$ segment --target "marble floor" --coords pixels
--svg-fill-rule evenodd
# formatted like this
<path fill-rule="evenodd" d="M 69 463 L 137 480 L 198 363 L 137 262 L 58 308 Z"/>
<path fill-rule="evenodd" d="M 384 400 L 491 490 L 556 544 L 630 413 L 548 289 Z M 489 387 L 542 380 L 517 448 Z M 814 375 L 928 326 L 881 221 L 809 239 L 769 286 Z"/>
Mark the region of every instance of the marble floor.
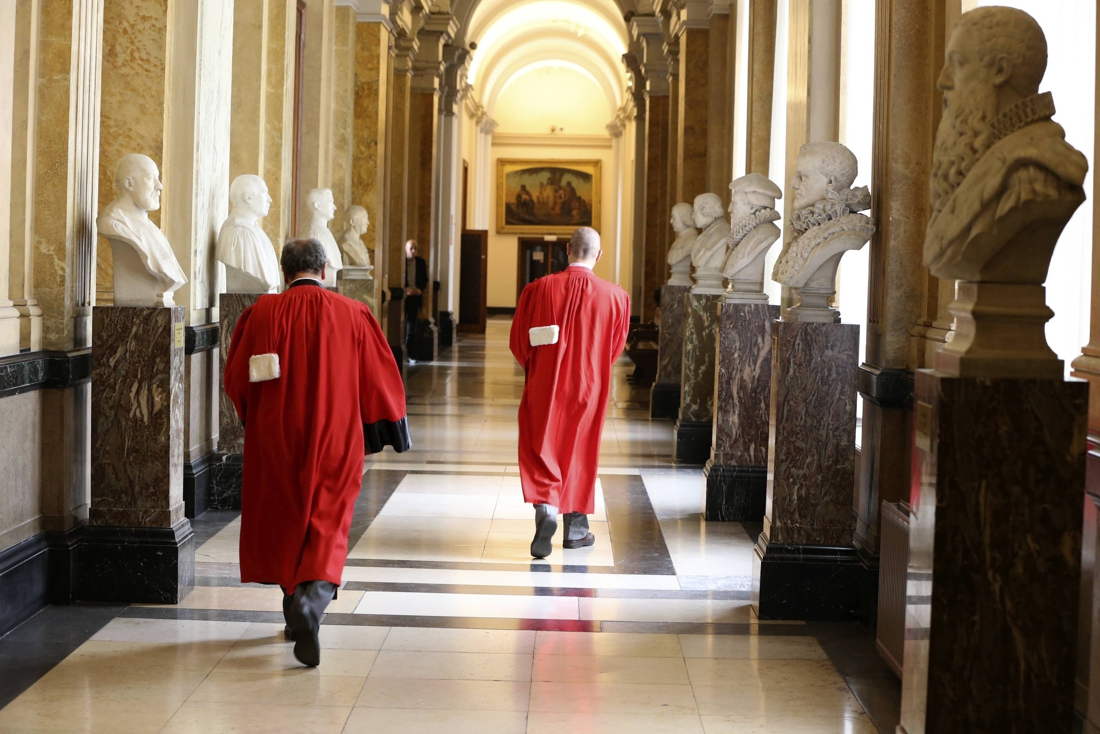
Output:
<path fill-rule="evenodd" d="M 343 586 L 323 621 L 321 667 L 312 670 L 297 665 L 281 632 L 281 593 L 277 588 L 239 584 L 237 513 L 211 511 L 196 521 L 196 588 L 179 606 L 50 607 L 0 641 L 0 731 L 57 733 L 394 732 L 505 734 L 546 732 L 762 734 L 886 734 L 896 723 L 897 682 L 874 654 L 872 633 L 857 626 L 759 621 L 748 604 L 755 527 L 702 521 L 702 471 L 671 464 L 672 424 L 649 421 L 645 393 L 628 385 L 629 361 L 617 364 L 611 405 L 603 435 L 593 548 L 562 551 L 558 537 L 551 557 L 534 563 L 528 553 L 534 514 L 522 500 L 516 461 L 516 417 L 523 377 L 507 350 L 507 320 L 490 320 L 486 336 L 465 337 L 437 362 L 410 369 L 407 399 L 415 449 L 403 455 L 370 456 L 356 510 Z"/>

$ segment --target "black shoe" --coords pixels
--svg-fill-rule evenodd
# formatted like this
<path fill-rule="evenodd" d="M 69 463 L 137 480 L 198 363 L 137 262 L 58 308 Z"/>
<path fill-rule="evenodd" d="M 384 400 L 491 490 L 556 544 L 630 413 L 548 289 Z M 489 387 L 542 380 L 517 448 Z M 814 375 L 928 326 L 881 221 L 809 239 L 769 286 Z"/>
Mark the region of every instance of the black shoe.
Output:
<path fill-rule="evenodd" d="M 309 667 L 316 667 L 320 661 L 319 627 L 326 607 L 332 599 L 337 587 L 333 583 L 324 581 L 311 581 L 300 584 L 296 589 L 289 615 L 289 624 L 295 643 L 293 652 L 296 660 Z"/>
<path fill-rule="evenodd" d="M 550 555 L 552 551 L 552 540 L 557 528 L 557 517 L 536 509 L 536 531 L 530 547 L 530 553 L 534 558 L 543 559 Z"/>
<path fill-rule="evenodd" d="M 584 538 L 577 540 L 569 540 L 567 539 L 563 541 L 563 549 L 574 549 L 592 546 L 595 542 L 595 538 L 592 533 L 588 533 Z"/>

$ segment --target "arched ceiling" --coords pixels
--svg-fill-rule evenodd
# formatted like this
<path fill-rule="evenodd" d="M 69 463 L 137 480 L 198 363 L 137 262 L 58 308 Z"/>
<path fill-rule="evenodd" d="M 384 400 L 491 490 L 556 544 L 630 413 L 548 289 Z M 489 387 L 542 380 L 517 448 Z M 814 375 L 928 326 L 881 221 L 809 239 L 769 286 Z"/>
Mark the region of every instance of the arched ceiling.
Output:
<path fill-rule="evenodd" d="M 465 9 L 467 20 L 461 23 L 456 42 L 464 44 L 475 43 L 468 79 L 490 115 L 500 94 L 513 78 L 528 71 L 534 64 L 547 65 L 557 62 L 581 68 L 591 76 L 606 95 L 610 110 L 618 109 L 623 101 L 628 80 L 621 58 L 629 46 L 630 40 L 620 3 L 628 0 L 481 0 L 470 3 Z M 455 14 L 462 21 L 462 3 L 455 3 Z"/>

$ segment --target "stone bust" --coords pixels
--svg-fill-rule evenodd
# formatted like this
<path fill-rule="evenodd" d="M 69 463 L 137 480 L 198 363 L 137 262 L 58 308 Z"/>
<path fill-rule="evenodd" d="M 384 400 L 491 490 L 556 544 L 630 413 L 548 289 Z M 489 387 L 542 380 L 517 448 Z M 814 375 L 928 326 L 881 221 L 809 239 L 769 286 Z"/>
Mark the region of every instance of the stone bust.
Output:
<path fill-rule="evenodd" d="M 111 244 L 113 260 L 114 303 L 119 306 L 175 306 L 173 293 L 188 281 L 165 235 L 148 217 L 148 211 L 159 210 L 162 187 L 157 166 L 150 157 L 140 154 L 127 154 L 118 161 L 115 171 L 116 198 L 104 208 L 97 219 L 97 231 Z"/>
<path fill-rule="evenodd" d="M 367 211 L 362 206 L 354 205 L 347 209 L 347 225 L 341 240 L 341 248 L 349 267 L 356 267 L 373 268 L 369 251 L 364 245 L 361 238 L 368 230 L 370 222 Z"/>
<path fill-rule="evenodd" d="M 731 230 L 728 240 L 729 253 L 722 272 L 730 280 L 731 288 L 724 299 L 728 302 L 752 302 L 767 303 L 768 297 L 763 291 L 765 260 L 767 252 L 782 233 L 774 223 L 781 218 L 775 207 L 776 200 L 782 198 L 782 190 L 765 176 L 757 173 L 752 173 L 737 179 L 730 184 L 731 200 L 729 210 L 731 217 Z"/>
<path fill-rule="evenodd" d="M 796 163 L 796 172 L 790 187 L 794 197 L 791 224 L 796 234 L 784 248 L 773 270 L 773 280 L 793 288 L 800 301 L 790 309 L 789 321 L 840 322 L 840 314 L 827 303 L 835 293 L 835 279 L 841 256 L 847 251 L 862 249 L 874 231 L 874 223 L 869 217 L 856 213 L 870 208 L 870 193 L 866 187 L 851 188 L 859 170 L 856 158 L 844 145 L 834 142 L 812 142 L 801 146 Z"/>
<path fill-rule="evenodd" d="M 690 276 L 692 264 L 691 260 L 698 233 L 694 225 L 694 215 L 692 206 L 687 203 L 678 203 L 672 209 L 670 223 L 676 234 L 676 238 L 669 250 L 667 261 L 671 268 L 671 274 L 667 285 L 690 286 L 694 284 Z"/>
<path fill-rule="evenodd" d="M 216 258 L 226 266 L 226 293 L 268 293 L 277 291 L 280 280 L 279 265 L 272 243 L 258 223 L 259 219 L 267 215 L 272 201 L 265 183 L 259 176 L 247 174 L 236 177 L 230 187 L 231 212 L 219 231 L 216 249 Z"/>
<path fill-rule="evenodd" d="M 323 246 L 328 257 L 324 286 L 336 286 L 337 273 L 343 266 L 340 250 L 333 235 L 328 227 L 328 222 L 334 219 L 336 208 L 331 190 L 326 188 L 315 188 L 309 192 L 307 202 L 310 218 L 307 232 L 301 236 L 317 239 Z"/>
<path fill-rule="evenodd" d="M 724 208 L 720 197 L 713 193 L 704 193 L 695 198 L 693 208 L 694 225 L 701 231 L 696 240 L 692 255 L 692 263 L 695 267 L 695 285 L 691 293 L 702 294 L 721 295 L 725 292 L 724 279 L 721 269 L 726 259 L 728 247 L 729 224 L 724 218 Z"/>
<path fill-rule="evenodd" d="M 1085 198 L 1083 184 L 1087 170 L 1086 158 L 1066 142 L 1063 128 L 1051 119 L 1056 112 L 1052 95 L 1037 93 L 1046 70 L 1047 42 L 1039 24 L 1026 12 L 1006 7 L 983 7 L 962 15 L 947 44 L 945 64 L 936 85 L 943 91 L 945 104 L 934 146 L 931 191 L 932 212 L 924 244 L 924 262 L 938 278 L 961 280 L 951 312 L 957 319 L 956 337 L 937 356 L 936 369 L 947 374 L 981 376 L 1062 377 L 1061 364 L 1045 342 L 1044 323 L 1051 315 L 1043 287 L 1053 250 L 1065 225 Z"/>

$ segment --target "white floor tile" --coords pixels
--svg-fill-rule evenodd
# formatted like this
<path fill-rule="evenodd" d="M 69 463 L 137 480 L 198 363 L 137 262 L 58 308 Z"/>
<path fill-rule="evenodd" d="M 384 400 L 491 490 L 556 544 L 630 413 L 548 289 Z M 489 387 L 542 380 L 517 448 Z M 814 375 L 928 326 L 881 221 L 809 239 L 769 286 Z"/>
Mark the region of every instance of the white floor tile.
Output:
<path fill-rule="evenodd" d="M 578 599 L 574 597 L 558 597 L 470 594 L 375 592 L 366 592 L 354 613 L 359 614 L 507 618 L 553 619 L 578 620 Z"/>

